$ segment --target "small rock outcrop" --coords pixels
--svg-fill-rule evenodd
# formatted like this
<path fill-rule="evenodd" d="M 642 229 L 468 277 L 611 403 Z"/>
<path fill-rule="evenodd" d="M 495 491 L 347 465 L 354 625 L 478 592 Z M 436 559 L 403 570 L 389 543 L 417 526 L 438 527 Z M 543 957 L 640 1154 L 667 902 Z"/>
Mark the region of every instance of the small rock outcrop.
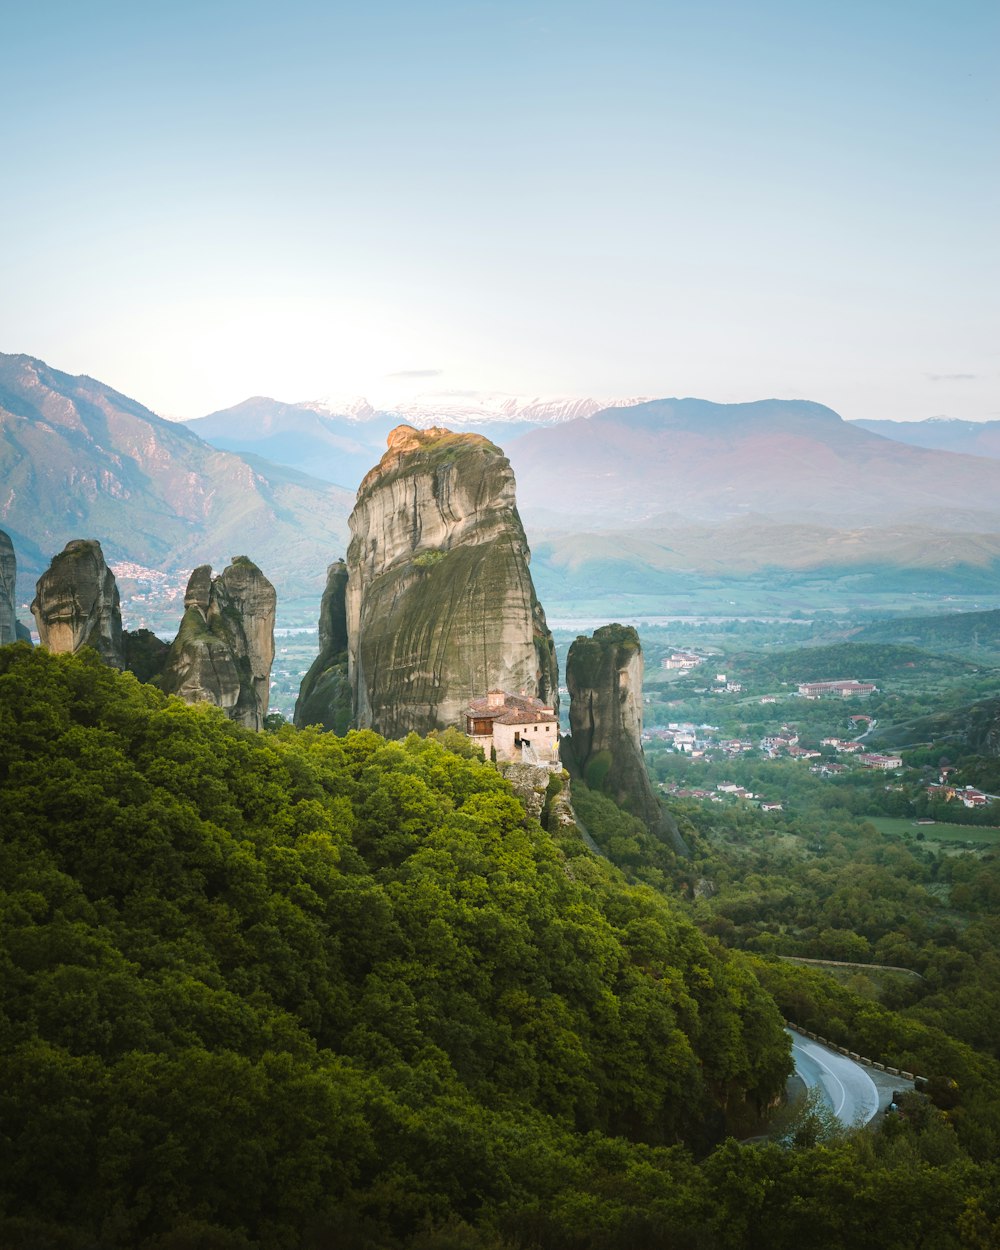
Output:
<path fill-rule="evenodd" d="M 350 683 L 348 677 L 348 645 L 346 603 L 348 572 L 346 562 L 340 560 L 328 566 L 326 587 L 322 598 L 318 625 L 319 637 L 319 654 L 302 681 L 294 712 L 294 724 L 299 727 L 316 724 L 337 734 L 345 734 L 352 722 L 352 703 Z"/>
<path fill-rule="evenodd" d="M 19 640 L 15 604 L 16 600 L 16 559 L 12 541 L 5 532 L 0 531 L 0 646 Z"/>
<path fill-rule="evenodd" d="M 31 605 L 41 644 L 54 653 L 74 653 L 86 646 L 94 648 L 108 664 L 119 669 L 125 667 L 125 662 L 119 594 L 114 575 L 106 563 L 99 541 L 78 539 L 69 542 L 36 584 L 36 595 Z"/>
<path fill-rule="evenodd" d="M 530 577 L 528 545 L 515 503 L 515 481 L 507 457 L 484 436 L 435 428 L 420 431 L 404 425 L 389 434 L 387 452 L 363 480 L 349 523 L 352 537 L 348 552 L 347 616 L 349 673 L 356 725 L 395 737 L 459 724 L 471 699 L 495 688 L 536 696 L 552 707 L 558 697 L 557 667 L 552 639 Z"/>
<path fill-rule="evenodd" d="M 570 646 L 566 667 L 566 681 L 570 696 L 570 739 L 563 739 L 563 759 L 572 774 L 580 777 L 589 788 L 605 793 L 621 807 L 642 820 L 652 832 L 665 836 L 678 851 L 687 851 L 674 822 L 655 795 L 647 773 L 641 743 L 644 662 L 639 637 L 634 627 L 612 624 L 597 629 L 591 637 L 579 636 Z"/>
<path fill-rule="evenodd" d="M 192 703 L 206 700 L 224 709 L 229 718 L 249 728 L 261 730 L 268 709 L 270 673 L 274 655 L 274 626 L 277 597 L 273 586 L 257 566 L 244 555 L 234 559 L 219 576 L 213 578 L 211 565 L 198 566 L 190 577 L 185 596 L 185 611 L 178 634 L 168 652 L 160 684 L 165 691 Z"/>

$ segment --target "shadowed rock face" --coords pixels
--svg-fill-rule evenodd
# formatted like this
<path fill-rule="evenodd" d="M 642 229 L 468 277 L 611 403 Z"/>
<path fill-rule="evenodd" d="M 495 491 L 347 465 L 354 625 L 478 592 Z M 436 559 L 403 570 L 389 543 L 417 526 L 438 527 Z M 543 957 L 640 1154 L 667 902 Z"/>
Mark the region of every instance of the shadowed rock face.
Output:
<path fill-rule="evenodd" d="M 389 450 L 362 483 L 350 522 L 352 538 L 348 552 L 347 612 L 349 671 L 356 723 L 392 737 L 458 724 L 470 699 L 495 688 L 537 696 L 552 707 L 558 698 L 557 668 L 552 640 L 528 570 L 529 550 L 515 503 L 514 479 L 507 457 L 485 437 L 436 428 L 420 431 L 401 425 L 388 436 Z"/>
<path fill-rule="evenodd" d="M 567 657 L 566 679 L 570 697 L 571 738 L 563 741 L 563 761 L 592 789 L 604 792 L 620 806 L 643 820 L 652 831 L 665 835 L 678 850 L 686 850 L 675 824 L 658 801 L 649 780 L 641 745 L 644 660 L 638 635 L 634 627 L 615 624 L 598 628 L 591 637 L 580 636 L 572 643 Z"/>
<path fill-rule="evenodd" d="M 299 727 L 319 723 L 327 730 L 343 735 L 350 726 L 352 718 L 351 688 L 348 678 L 346 597 L 348 574 L 346 563 L 341 559 L 328 567 L 326 587 L 321 602 L 319 625 L 319 654 L 303 679 L 294 712 L 294 724 Z"/>
<path fill-rule="evenodd" d="M 54 557 L 49 568 L 36 584 L 36 595 L 31 605 L 41 644 L 54 653 L 74 653 L 86 645 L 94 648 L 108 664 L 118 668 L 125 666 L 119 594 L 113 573 L 106 564 L 100 544 L 97 540 L 71 540 L 59 555 Z"/>
<path fill-rule="evenodd" d="M 169 645 L 148 629 L 142 628 L 134 631 L 124 630 L 125 667 L 135 675 L 140 681 L 157 683 L 162 676 L 169 650 Z"/>
<path fill-rule="evenodd" d="M 199 566 L 191 575 L 185 596 L 185 611 L 178 634 L 167 656 L 161 683 L 163 690 L 192 703 L 206 700 L 222 708 L 231 719 L 252 729 L 261 730 L 269 701 L 270 672 L 274 654 L 275 589 L 258 567 L 245 557 L 238 557 L 215 579 L 209 565 Z"/>
<path fill-rule="evenodd" d="M 16 641 L 18 636 L 15 608 L 16 558 L 11 540 L 5 532 L 0 531 L 0 646 Z"/>

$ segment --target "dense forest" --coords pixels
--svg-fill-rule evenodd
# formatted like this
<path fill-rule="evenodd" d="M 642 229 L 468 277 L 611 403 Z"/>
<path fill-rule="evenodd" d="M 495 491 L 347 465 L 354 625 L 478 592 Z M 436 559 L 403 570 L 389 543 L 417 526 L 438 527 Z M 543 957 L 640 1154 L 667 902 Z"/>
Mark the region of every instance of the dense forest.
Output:
<path fill-rule="evenodd" d="M 578 796 L 609 858 L 589 852 L 575 828 L 533 822 L 497 771 L 442 740 L 292 730 L 252 735 L 205 706 L 188 707 L 87 656 L 69 659 L 19 645 L 0 650 L 0 959 L 0 1244 L 19 1250 L 291 1250 L 296 1247 L 608 1250 L 618 1247 L 988 1247 L 1000 1236 L 1000 1111 L 996 1060 L 970 1027 L 951 1032 L 946 1011 L 884 1002 L 773 958 L 720 904 L 741 889 L 762 912 L 763 876 L 735 866 L 746 849 L 681 811 L 696 856 L 680 863 L 597 796 Z M 790 1062 L 781 1014 L 860 1037 L 873 1052 L 948 1080 L 949 1095 L 877 1130 L 743 1146 L 735 1141 L 782 1091 Z M 703 903 L 699 879 L 713 872 L 719 905 Z"/>

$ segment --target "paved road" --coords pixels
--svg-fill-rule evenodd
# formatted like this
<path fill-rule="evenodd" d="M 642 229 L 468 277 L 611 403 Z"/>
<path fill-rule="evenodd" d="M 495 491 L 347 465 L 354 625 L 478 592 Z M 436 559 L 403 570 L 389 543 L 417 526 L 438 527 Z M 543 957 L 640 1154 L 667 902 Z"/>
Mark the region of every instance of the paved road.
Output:
<path fill-rule="evenodd" d="M 879 1108 L 879 1095 L 872 1078 L 864 1067 L 848 1058 L 790 1030 L 786 1030 L 791 1039 L 796 1071 L 808 1087 L 818 1087 L 823 1097 L 839 1120 L 847 1126 L 867 1124 Z"/>

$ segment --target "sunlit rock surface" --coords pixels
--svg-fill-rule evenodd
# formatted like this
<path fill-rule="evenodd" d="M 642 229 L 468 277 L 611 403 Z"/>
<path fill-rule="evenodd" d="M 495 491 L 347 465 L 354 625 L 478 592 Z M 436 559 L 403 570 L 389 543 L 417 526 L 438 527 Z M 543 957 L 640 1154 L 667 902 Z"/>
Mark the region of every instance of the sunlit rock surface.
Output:
<path fill-rule="evenodd" d="M 400 426 L 389 435 L 387 453 L 363 480 L 350 521 L 351 541 L 348 553 L 347 611 L 349 671 L 356 723 L 393 737 L 459 724 L 470 700 L 492 689 L 529 694 L 554 705 L 559 695 L 553 642 L 529 574 L 529 549 L 515 503 L 515 482 L 509 463 L 501 450 L 482 436 Z"/>
<path fill-rule="evenodd" d="M 106 563 L 99 541 L 78 539 L 67 543 L 63 551 L 53 558 L 49 568 L 36 583 L 36 595 L 31 605 L 41 644 L 54 653 L 74 653 L 86 646 L 94 648 L 107 663 L 117 668 L 125 666 L 119 594 L 114 575 Z"/>

